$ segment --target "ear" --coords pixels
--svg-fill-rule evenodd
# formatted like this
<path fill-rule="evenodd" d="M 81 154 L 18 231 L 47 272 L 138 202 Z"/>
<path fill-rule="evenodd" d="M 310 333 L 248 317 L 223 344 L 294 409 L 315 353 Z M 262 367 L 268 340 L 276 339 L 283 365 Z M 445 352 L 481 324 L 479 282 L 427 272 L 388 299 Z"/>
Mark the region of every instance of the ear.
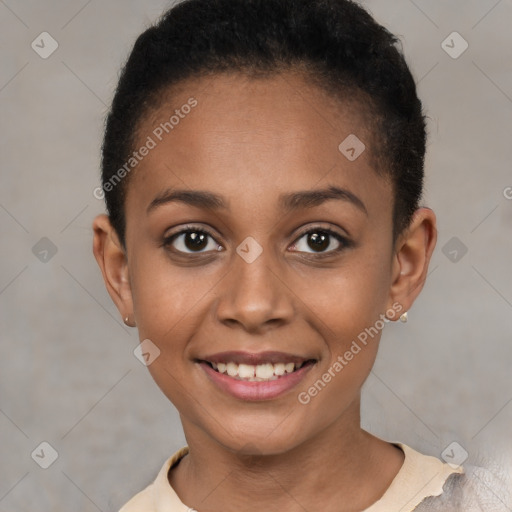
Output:
<path fill-rule="evenodd" d="M 430 208 L 423 207 L 416 210 L 409 226 L 398 238 L 394 251 L 392 266 L 392 280 L 388 308 L 397 301 L 402 307 L 400 314 L 408 311 L 424 286 L 428 270 L 429 263 L 436 244 L 437 238 L 436 216 Z"/>
<path fill-rule="evenodd" d="M 118 309 L 123 319 L 127 317 L 131 319 L 133 315 L 133 302 L 128 271 L 127 258 L 118 236 L 111 224 L 107 215 L 103 214 L 96 217 L 93 222 L 93 252 L 97 262 L 101 270 L 107 291 Z"/>

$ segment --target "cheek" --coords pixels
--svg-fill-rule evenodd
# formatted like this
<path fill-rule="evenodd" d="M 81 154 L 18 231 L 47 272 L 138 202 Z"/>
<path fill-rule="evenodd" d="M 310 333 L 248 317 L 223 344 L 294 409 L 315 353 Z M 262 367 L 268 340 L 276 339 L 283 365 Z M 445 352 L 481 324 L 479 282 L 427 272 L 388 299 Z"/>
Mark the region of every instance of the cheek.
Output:
<path fill-rule="evenodd" d="M 325 280 L 325 287 L 310 288 L 310 299 L 311 309 L 314 313 L 311 320 L 317 319 L 316 324 L 322 331 L 328 353 L 325 357 L 321 370 L 332 389 L 338 386 L 342 389 L 358 388 L 366 378 L 372 367 L 375 360 L 382 331 L 386 324 L 383 319 L 386 309 L 390 278 L 386 263 L 373 250 L 360 252 L 357 258 L 353 258 L 345 267 L 332 272 Z"/>
<path fill-rule="evenodd" d="M 179 340 L 187 337 L 190 325 L 194 325 L 195 318 L 202 305 L 207 298 L 208 292 L 214 288 L 216 280 L 198 268 L 183 268 L 171 265 L 165 257 L 160 254 L 160 250 L 152 250 L 134 257 L 131 284 L 135 315 L 139 332 L 141 337 L 159 340 L 163 343 L 175 345 L 172 341 Z"/>
<path fill-rule="evenodd" d="M 194 268 L 175 267 L 164 257 L 154 251 L 141 252 L 132 258 L 133 269 L 131 283 L 135 316 L 140 340 L 149 339 L 159 349 L 159 355 L 147 368 L 157 384 L 173 403 L 178 404 L 183 396 L 187 395 L 182 384 L 189 378 L 194 363 L 190 361 L 189 350 L 199 325 L 203 322 L 218 280 L 214 272 L 202 270 L 198 267 Z"/>
<path fill-rule="evenodd" d="M 331 271 L 321 280 L 317 280 L 314 286 L 308 283 L 307 291 L 308 301 L 312 310 L 331 332 L 331 337 L 340 338 L 340 341 L 346 340 L 347 336 L 356 336 L 364 329 L 374 324 L 386 307 L 389 289 L 389 274 L 380 260 L 362 257 L 355 258 L 344 267 Z"/>

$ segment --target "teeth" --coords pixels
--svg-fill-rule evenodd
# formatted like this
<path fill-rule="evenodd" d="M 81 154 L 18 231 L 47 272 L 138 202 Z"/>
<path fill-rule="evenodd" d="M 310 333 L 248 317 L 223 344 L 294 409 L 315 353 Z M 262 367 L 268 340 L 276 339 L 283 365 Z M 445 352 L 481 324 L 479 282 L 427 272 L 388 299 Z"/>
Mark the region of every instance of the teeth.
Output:
<path fill-rule="evenodd" d="M 274 375 L 274 367 L 272 364 L 268 363 L 267 364 L 263 364 L 255 366 L 255 371 L 256 377 L 263 379 L 268 379 Z"/>
<path fill-rule="evenodd" d="M 258 365 L 238 364 L 232 362 L 222 363 L 215 363 L 211 362 L 212 367 L 220 373 L 226 374 L 239 380 L 256 381 L 264 381 L 275 380 L 281 376 L 291 373 L 300 368 L 304 363 L 296 364 L 292 362 L 284 364 L 285 363 L 275 363 L 277 364 L 266 363 Z"/>
<path fill-rule="evenodd" d="M 274 374 L 278 376 L 284 375 L 285 371 L 285 365 L 282 363 L 278 363 L 274 365 Z"/>
<path fill-rule="evenodd" d="M 256 368 L 254 366 L 245 364 L 242 364 L 238 365 L 238 376 L 243 379 L 247 379 L 255 376 L 255 372 Z M 258 377 L 260 377 L 259 374 Z"/>
<path fill-rule="evenodd" d="M 286 373 L 292 373 L 294 371 L 295 367 L 294 363 L 287 363 L 284 368 Z"/>
<path fill-rule="evenodd" d="M 232 377 L 234 377 L 238 375 L 238 365 L 234 364 L 236 363 L 229 362 L 228 364 L 227 362 L 227 374 Z"/>

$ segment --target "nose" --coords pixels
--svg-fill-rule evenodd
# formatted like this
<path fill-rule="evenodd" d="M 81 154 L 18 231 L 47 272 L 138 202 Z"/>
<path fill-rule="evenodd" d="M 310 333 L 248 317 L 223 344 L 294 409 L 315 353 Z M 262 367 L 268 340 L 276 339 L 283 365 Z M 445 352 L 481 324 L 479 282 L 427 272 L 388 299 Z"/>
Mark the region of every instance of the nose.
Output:
<path fill-rule="evenodd" d="M 219 298 L 216 302 L 216 315 L 218 320 L 229 327 L 239 327 L 253 333 L 262 333 L 270 329 L 289 323 L 294 316 L 293 293 L 284 281 L 283 274 L 270 256 L 269 251 L 264 250 L 257 259 L 249 263 L 237 254 L 234 254 L 231 268 L 226 278 L 222 280 L 222 285 Z"/>

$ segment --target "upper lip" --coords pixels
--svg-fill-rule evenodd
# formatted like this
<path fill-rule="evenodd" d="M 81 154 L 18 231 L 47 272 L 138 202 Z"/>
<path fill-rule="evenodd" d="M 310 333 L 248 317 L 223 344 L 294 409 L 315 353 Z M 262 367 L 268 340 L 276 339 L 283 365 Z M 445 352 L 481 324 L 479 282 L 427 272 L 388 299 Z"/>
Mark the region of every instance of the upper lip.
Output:
<path fill-rule="evenodd" d="M 275 351 L 266 351 L 257 353 L 253 353 L 241 351 L 226 351 L 205 356 L 200 358 L 199 361 L 203 361 L 217 363 L 223 363 L 232 362 L 236 364 L 240 364 L 257 365 L 267 363 L 273 364 L 282 363 L 286 364 L 292 362 L 296 364 L 300 364 L 313 358 L 298 355 Z"/>

